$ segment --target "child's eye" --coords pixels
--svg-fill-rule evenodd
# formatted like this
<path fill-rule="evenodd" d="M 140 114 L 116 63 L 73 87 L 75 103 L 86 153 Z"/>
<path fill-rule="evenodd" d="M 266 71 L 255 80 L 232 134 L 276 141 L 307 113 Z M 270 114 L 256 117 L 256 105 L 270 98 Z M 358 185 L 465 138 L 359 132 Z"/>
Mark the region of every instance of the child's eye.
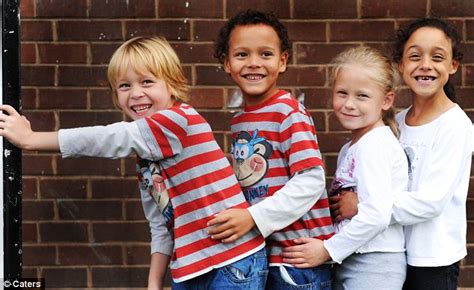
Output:
<path fill-rule="evenodd" d="M 366 99 L 371 98 L 366 94 L 359 94 L 358 97 L 362 99 Z"/>
<path fill-rule="evenodd" d="M 445 59 L 444 56 L 440 55 L 435 55 L 432 57 L 433 61 L 437 62 L 441 62 Z"/>
<path fill-rule="evenodd" d="M 142 82 L 144 83 L 142 84 L 147 85 L 155 83 L 151 80 L 147 79 Z"/>
<path fill-rule="evenodd" d="M 417 61 L 421 59 L 420 55 L 416 54 L 412 54 L 408 56 L 408 59 L 412 61 Z"/>
<path fill-rule="evenodd" d="M 237 52 L 233 55 L 238 58 L 242 58 L 247 56 L 247 53 L 243 52 Z"/>
<path fill-rule="evenodd" d="M 121 83 L 119 84 L 118 85 L 118 89 L 121 90 L 125 90 L 129 88 L 130 86 L 129 84 L 125 83 Z"/>
<path fill-rule="evenodd" d="M 270 51 L 265 51 L 260 54 L 264 57 L 269 57 L 273 56 L 273 53 Z"/>

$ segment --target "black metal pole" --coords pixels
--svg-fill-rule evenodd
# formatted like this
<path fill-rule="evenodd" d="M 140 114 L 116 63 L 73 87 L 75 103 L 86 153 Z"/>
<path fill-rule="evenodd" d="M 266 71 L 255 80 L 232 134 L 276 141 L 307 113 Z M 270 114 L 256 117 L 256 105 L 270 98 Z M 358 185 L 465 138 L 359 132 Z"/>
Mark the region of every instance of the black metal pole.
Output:
<path fill-rule="evenodd" d="M 11 280 L 21 278 L 22 262 L 21 223 L 22 223 L 21 212 L 22 190 L 21 159 L 21 151 L 4 139 L 2 156 L 3 160 L 3 198 L 4 220 L 4 278 Z M 15 109 L 20 110 L 20 70 L 19 13 L 19 0 L 2 0 L 2 75 L 3 103 L 13 106 Z"/>

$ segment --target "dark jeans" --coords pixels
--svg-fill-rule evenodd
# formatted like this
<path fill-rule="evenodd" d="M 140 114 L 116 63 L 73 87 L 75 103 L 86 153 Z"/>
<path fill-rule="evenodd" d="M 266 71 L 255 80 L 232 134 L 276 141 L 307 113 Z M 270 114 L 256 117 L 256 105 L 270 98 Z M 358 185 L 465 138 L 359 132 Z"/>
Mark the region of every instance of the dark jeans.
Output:
<path fill-rule="evenodd" d="M 459 261 L 451 265 L 438 267 L 416 267 L 408 265 L 407 270 L 407 276 L 402 290 L 456 290 L 458 281 L 459 271 Z"/>

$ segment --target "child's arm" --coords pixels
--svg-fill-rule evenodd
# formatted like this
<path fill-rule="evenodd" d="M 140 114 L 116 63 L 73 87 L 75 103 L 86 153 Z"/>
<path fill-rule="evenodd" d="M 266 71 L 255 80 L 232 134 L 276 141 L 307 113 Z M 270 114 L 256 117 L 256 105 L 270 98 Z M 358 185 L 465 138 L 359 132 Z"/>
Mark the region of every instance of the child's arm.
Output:
<path fill-rule="evenodd" d="M 14 108 L 8 105 L 0 105 L 0 109 L 9 114 L 0 114 L 0 135 L 8 139 L 13 144 L 21 149 L 30 150 L 53 151 L 59 151 L 58 132 L 36 132 L 32 131 L 30 123 L 25 117 L 20 115 Z"/>
<path fill-rule="evenodd" d="M 306 237 L 302 237 L 294 240 L 297 245 L 295 246 L 284 248 L 282 253 L 283 261 L 284 263 L 288 263 L 293 265 L 297 268 L 306 268 L 315 267 L 325 263 L 326 261 L 330 260 L 330 256 L 324 245 L 323 241 L 313 238 Z"/>
<path fill-rule="evenodd" d="M 148 279 L 148 290 L 162 290 L 164 286 L 164 279 L 170 260 L 170 256 L 157 252 L 152 254 L 150 264 Z"/>
<path fill-rule="evenodd" d="M 325 191 L 325 179 L 323 167 L 318 166 L 296 174 L 278 191 L 273 195 L 252 206 L 247 209 L 229 209 L 220 213 L 212 220 L 208 224 L 208 226 L 218 225 L 208 230 L 213 238 L 222 240 L 224 242 L 231 242 L 236 240 L 252 229 L 255 224 L 264 237 L 291 224 L 305 214 L 320 198 Z"/>

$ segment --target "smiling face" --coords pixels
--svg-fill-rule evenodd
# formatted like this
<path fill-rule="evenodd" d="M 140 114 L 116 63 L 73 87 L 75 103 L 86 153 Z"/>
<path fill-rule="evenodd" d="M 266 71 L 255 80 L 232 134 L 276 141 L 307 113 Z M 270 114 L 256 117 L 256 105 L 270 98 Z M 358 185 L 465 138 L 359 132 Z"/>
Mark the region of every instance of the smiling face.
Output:
<path fill-rule="evenodd" d="M 169 108 L 174 104 L 174 100 L 166 83 L 162 80 L 157 78 L 150 73 L 139 74 L 133 70 L 128 70 L 126 73 L 117 78 L 115 91 L 116 89 L 118 104 L 121 110 L 129 117 L 134 120 L 150 116 L 160 110 Z"/>
<path fill-rule="evenodd" d="M 416 97 L 428 98 L 437 97 L 446 97 L 442 87 L 447 83 L 449 76 L 455 73 L 458 67 L 458 62 L 453 59 L 451 42 L 444 32 L 436 28 L 430 27 L 421 27 L 412 34 L 404 46 L 403 56 L 399 65 L 399 68 L 405 82 L 414 93 Z"/>
<path fill-rule="evenodd" d="M 263 24 L 258 24 L 254 25 L 242 25 L 235 27 L 230 36 L 228 55 L 224 63 L 224 69 L 232 78 L 242 91 L 246 105 L 253 105 L 261 103 L 273 95 L 278 91 L 276 85 L 279 74 L 286 70 L 286 64 L 288 57 L 287 52 L 281 52 L 280 45 L 280 40 L 275 30 L 270 26 Z"/>
<path fill-rule="evenodd" d="M 382 118 L 382 111 L 387 110 L 392 106 L 394 98 L 394 92 L 385 93 L 383 89 L 372 79 L 373 72 L 361 65 L 355 64 L 350 64 L 342 67 L 337 74 L 334 82 L 333 93 L 333 109 L 336 116 L 344 128 L 352 131 L 352 144 L 356 142 L 366 133 L 372 129 L 384 125 Z"/>

